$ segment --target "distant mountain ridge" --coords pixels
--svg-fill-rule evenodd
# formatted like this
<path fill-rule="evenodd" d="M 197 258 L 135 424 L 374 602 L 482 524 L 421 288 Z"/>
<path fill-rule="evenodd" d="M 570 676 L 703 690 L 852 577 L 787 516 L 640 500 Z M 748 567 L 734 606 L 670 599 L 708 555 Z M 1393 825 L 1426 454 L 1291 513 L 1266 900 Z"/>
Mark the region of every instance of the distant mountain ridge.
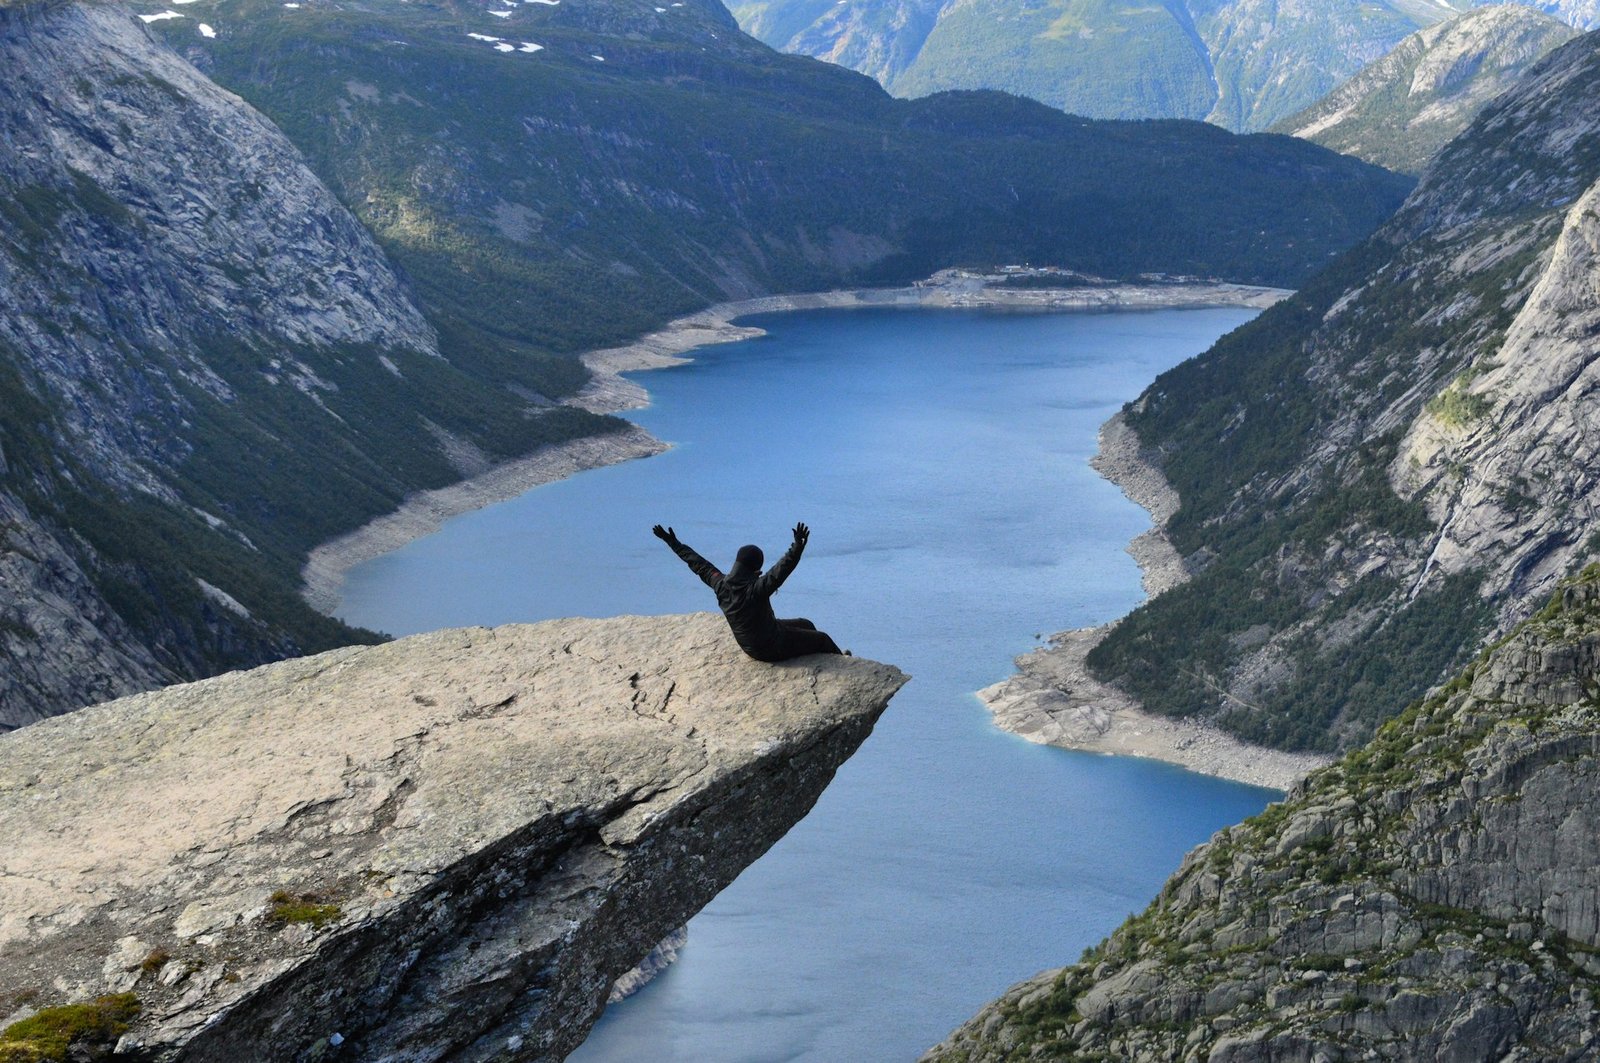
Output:
<path fill-rule="evenodd" d="M 995 88 L 1033 98 L 1069 112 L 1099 118 L 1199 118 L 1236 131 L 1261 131 L 1310 105 L 1416 31 L 1478 5 L 1440 0 L 1332 0 L 1323 4 L 1289 5 L 1267 0 L 1164 0 L 1156 5 L 1107 0 L 740 0 L 729 6 L 746 31 L 777 48 L 825 59 L 868 73 L 898 96 L 913 97 L 953 88 Z M 1581 0 L 1527 5 L 1582 29 L 1600 26 L 1600 3 Z"/>
<path fill-rule="evenodd" d="M 864 77 L 774 53 L 736 31 L 722 6 L 694 1 L 678 8 L 635 0 L 505 6 L 502 19 L 473 2 L 430 7 L 284 9 L 264 0 L 200 1 L 152 28 L 282 126 L 415 282 L 425 310 L 469 321 L 487 297 L 497 300 L 498 334 L 532 333 L 546 349 L 569 351 L 614 342 L 711 301 L 830 286 L 902 282 L 953 264 L 1043 260 L 1111 277 L 1161 270 L 1276 283 L 1311 271 L 1327 257 L 1318 242 L 1376 221 L 1385 208 L 1347 200 L 1335 211 L 1314 203 L 1332 156 L 1295 156 L 1280 143 L 1213 139 L 1203 126 L 1126 127 L 1095 125 L 994 93 L 951 94 L 915 103 L 893 100 Z M 1316 235 L 1311 245 L 1273 238 L 1289 217 Z M 1238 182 L 1256 183 L 1277 209 L 1250 202 Z M 1312 185 L 1295 191 L 1284 168 L 1298 169 Z M 193 23 L 216 23 L 216 39 L 198 37 Z M 1280 197 L 1308 196 L 1307 210 Z"/>
<path fill-rule="evenodd" d="M 1298 136 L 1400 172 L 1418 174 L 1444 144 L 1465 129 L 1476 113 L 1515 81 L 1537 60 L 1578 34 L 1573 28 L 1527 7 L 1506 4 L 1476 9 L 1419 31 L 1318 102 L 1272 126 L 1272 131 Z"/>

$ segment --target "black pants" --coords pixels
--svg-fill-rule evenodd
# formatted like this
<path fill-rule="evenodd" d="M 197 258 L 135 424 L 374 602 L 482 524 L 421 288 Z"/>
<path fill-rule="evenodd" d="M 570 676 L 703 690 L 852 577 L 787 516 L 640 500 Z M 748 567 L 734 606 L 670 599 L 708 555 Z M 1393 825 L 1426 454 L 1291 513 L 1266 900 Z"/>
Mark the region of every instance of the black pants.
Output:
<path fill-rule="evenodd" d="M 780 643 L 770 660 L 777 661 L 812 654 L 824 653 L 838 655 L 843 653 L 831 637 L 817 629 L 814 623 L 805 618 L 779 619 Z"/>

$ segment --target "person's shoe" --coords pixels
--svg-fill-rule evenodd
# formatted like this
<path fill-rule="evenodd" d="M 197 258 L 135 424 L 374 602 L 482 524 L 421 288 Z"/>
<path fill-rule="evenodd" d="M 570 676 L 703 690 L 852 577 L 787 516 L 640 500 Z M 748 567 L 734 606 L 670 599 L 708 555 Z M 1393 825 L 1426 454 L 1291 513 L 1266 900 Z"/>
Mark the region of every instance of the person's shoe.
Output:
<path fill-rule="evenodd" d="M 853 656 L 853 652 L 848 649 L 842 651 L 844 656 Z"/>

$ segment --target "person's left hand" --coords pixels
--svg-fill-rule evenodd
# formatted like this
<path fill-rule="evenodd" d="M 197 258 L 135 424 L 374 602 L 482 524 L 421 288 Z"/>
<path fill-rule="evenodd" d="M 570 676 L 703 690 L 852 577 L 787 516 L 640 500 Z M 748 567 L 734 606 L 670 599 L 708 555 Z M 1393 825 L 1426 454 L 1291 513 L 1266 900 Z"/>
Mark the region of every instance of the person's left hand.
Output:
<path fill-rule="evenodd" d="M 793 536 L 795 544 L 804 547 L 808 540 L 809 536 L 809 528 L 802 522 L 796 524 L 793 530 Z"/>
<path fill-rule="evenodd" d="M 652 527 L 653 534 L 664 541 L 670 546 L 676 546 L 679 540 L 677 538 L 674 531 L 671 527 L 666 527 L 659 524 Z"/>

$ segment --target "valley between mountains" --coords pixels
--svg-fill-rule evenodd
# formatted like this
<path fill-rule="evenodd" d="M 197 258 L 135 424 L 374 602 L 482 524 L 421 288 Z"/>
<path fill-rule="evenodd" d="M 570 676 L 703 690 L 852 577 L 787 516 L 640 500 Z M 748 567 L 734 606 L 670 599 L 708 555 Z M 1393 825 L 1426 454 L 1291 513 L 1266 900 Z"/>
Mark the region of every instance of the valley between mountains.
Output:
<path fill-rule="evenodd" d="M 1046 307 L 1186 299 L 1273 305 L 1150 384 L 1109 428 L 1155 507 L 1160 590 L 1127 616 L 1025 662 L 1017 731 L 1079 747 L 1068 718 L 1115 705 L 1310 768 L 1284 801 L 1194 851 L 1153 903 L 1073 964 L 1023 982 L 932 1050 L 933 1060 L 1593 1059 L 1600 868 L 1592 779 L 1600 746 L 1595 555 L 1600 548 L 1600 43 L 1586 2 L 1451 11 L 1403 2 L 1270 13 L 1255 5 L 1057 5 L 1021 14 L 966 1 L 940 7 L 588 0 L 174 0 L 173 4 L 5 0 L 0 12 L 0 726 L 1 1059 L 230 1059 L 266 1043 L 273 1059 L 353 1058 L 560 1059 L 582 1039 L 615 980 L 803 817 L 904 680 L 886 665 L 825 663 L 764 691 L 704 617 L 437 634 L 397 642 L 327 616 L 341 567 L 450 513 L 581 467 L 658 452 L 660 445 L 620 416 L 639 396 L 615 371 L 740 333 L 731 309 L 889 301 Z M 188 800 L 181 773 L 141 790 L 174 756 L 273 767 L 319 757 L 297 694 L 351 709 L 352 761 L 327 760 L 303 801 L 263 777 L 239 815 L 160 842 L 132 892 L 126 840 Z M 487 793 L 465 815 L 460 733 L 541 764 L 502 817 Z M 1039 79 L 1071 52 L 1078 80 L 1053 97 Z M 760 702 L 750 727 L 690 722 Z M 738 827 L 738 853 L 709 867 L 717 830 Z M 291 926 L 276 904 L 310 905 L 328 917 Z M 1044 102 L 971 84 L 973 67 Z M 545 664 L 529 671 L 497 654 L 523 644 Z M 590 696 L 608 705 L 609 732 L 576 709 Z M 416 823 L 429 824 L 427 859 L 407 863 Z M 518 986 L 480 1007 L 463 986 Z M 1143 72 L 1132 96 L 1103 72 Z M 1136 29 L 1158 59 L 1129 61 Z M 877 78 L 771 46 L 847 61 Z"/>

